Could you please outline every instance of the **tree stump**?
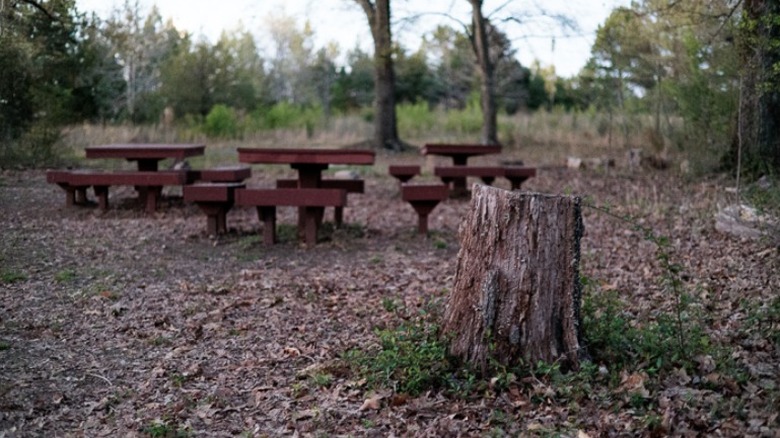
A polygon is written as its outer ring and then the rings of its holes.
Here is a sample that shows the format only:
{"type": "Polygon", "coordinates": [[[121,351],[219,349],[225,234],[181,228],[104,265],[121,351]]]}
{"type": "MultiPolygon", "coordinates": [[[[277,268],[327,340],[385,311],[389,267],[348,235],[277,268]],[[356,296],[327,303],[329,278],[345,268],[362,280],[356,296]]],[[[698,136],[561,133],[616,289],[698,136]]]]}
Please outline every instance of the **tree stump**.
{"type": "Polygon", "coordinates": [[[582,354],[580,346],[580,312],[581,290],[579,278],[580,239],[584,230],[581,215],[581,198],[512,192],[487,186],[474,185],[470,212],[459,228],[461,247],[459,252],[454,287],[447,304],[444,317],[443,334],[449,337],[450,354],[477,366],[484,372],[491,358],[506,366],[516,365],[521,359],[531,363],[560,361],[565,368],[577,368],[582,354]]]}

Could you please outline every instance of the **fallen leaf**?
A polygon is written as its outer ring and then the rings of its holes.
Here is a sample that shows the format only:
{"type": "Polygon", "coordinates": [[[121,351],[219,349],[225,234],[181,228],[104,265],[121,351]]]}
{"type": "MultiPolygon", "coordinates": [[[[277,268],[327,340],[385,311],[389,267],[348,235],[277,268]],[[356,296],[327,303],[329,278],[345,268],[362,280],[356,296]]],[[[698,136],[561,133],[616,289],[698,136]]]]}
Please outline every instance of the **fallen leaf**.
{"type": "Polygon", "coordinates": [[[300,350],[294,347],[285,347],[283,351],[285,356],[292,357],[297,357],[301,355],[301,354],[300,350]]]}
{"type": "Polygon", "coordinates": [[[373,395],[364,401],[358,411],[363,411],[371,409],[372,410],[379,410],[381,406],[381,399],[384,398],[380,395],[373,395]]]}

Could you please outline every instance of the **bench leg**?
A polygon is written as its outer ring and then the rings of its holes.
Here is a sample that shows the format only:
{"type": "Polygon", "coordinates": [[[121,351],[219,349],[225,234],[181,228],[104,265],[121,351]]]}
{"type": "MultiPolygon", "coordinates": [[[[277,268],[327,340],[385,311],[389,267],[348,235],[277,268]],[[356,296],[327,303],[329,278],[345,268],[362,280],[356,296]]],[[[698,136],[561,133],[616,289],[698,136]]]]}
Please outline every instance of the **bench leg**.
{"type": "Polygon", "coordinates": [[[325,208],[317,207],[306,207],[305,224],[305,228],[304,232],[306,245],[309,248],[313,247],[316,243],[318,226],[325,208]]]}
{"type": "Polygon", "coordinates": [[[272,245],[276,243],[276,207],[270,206],[266,207],[257,207],[258,217],[263,222],[264,226],[263,234],[264,238],[264,244],[268,245],[272,245]]]}
{"type": "Polygon", "coordinates": [[[146,200],[145,204],[147,213],[155,213],[156,211],[158,200],[160,197],[162,190],[162,186],[151,186],[146,188],[146,197],[145,195],[146,200]]]}
{"type": "Polygon", "coordinates": [[[86,205],[87,203],[87,187],[79,187],[75,188],[74,198],[74,202],[79,205],[86,205]]]}
{"type": "Polygon", "coordinates": [[[521,187],[522,183],[528,179],[528,177],[515,177],[511,178],[507,178],[510,180],[511,186],[511,190],[519,190],[521,187]]]}
{"type": "Polygon", "coordinates": [[[434,209],[438,205],[439,201],[437,200],[428,200],[424,201],[416,201],[410,202],[418,215],[418,233],[422,235],[427,235],[428,231],[428,216],[434,209]]]}
{"type": "Polygon", "coordinates": [[[458,177],[452,179],[452,192],[453,196],[460,197],[458,196],[463,196],[468,193],[466,184],[467,178],[463,177],[463,178],[458,177]]]}
{"type": "Polygon", "coordinates": [[[76,188],[72,187],[68,185],[63,184],[59,186],[65,191],[66,195],[66,201],[65,203],[66,207],[70,207],[74,205],[77,201],[76,200],[76,188]]]}
{"type": "Polygon", "coordinates": [[[337,228],[341,227],[343,223],[343,207],[337,206],[336,206],[334,210],[334,222],[337,228]]]}
{"type": "Polygon", "coordinates": [[[207,225],[206,230],[208,235],[215,235],[222,234],[227,232],[226,221],[226,214],[232,206],[230,203],[218,202],[198,202],[197,204],[202,211],[207,215],[207,225]]]}
{"type": "Polygon", "coordinates": [[[99,209],[104,211],[108,209],[108,193],[109,189],[108,186],[93,186],[93,188],[95,195],[98,200],[98,205],[99,209]]]}

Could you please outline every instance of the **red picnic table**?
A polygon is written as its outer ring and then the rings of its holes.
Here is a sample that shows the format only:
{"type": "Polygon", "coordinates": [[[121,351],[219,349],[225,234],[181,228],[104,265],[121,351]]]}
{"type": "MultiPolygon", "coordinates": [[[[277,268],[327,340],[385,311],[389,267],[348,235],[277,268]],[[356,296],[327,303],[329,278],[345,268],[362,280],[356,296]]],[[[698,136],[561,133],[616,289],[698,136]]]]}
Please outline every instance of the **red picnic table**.
{"type": "MultiPolygon", "coordinates": [[[[316,237],[316,226],[322,219],[322,206],[327,205],[334,205],[343,204],[344,190],[323,188],[322,179],[322,171],[326,169],[331,165],[374,165],[375,152],[363,150],[325,149],[278,148],[237,148],[239,162],[254,164],[285,164],[298,171],[297,189],[276,189],[276,193],[284,195],[285,200],[279,200],[279,205],[299,205],[298,227],[300,236],[306,236],[308,244],[312,244],[316,237]],[[334,191],[340,192],[341,202],[331,203],[325,198],[339,194],[334,191]],[[283,190],[297,190],[298,192],[283,192],[283,190]]],[[[271,192],[263,191],[262,196],[269,198],[274,196],[271,192]]],[[[242,193],[249,193],[251,189],[245,189],[242,193]]],[[[275,240],[271,235],[267,240],[275,240]]],[[[269,220],[266,224],[274,223],[269,220]]]]}
{"type": "Polygon", "coordinates": [[[171,158],[179,160],[189,157],[203,155],[205,151],[205,144],[110,144],[106,145],[92,146],[85,148],[86,158],[94,159],[103,158],[110,158],[125,159],[129,161],[137,161],[139,171],[158,171],[158,162],[164,159],[171,158]]]}
{"type": "Polygon", "coordinates": [[[467,160],[471,157],[492,154],[497,154],[501,153],[501,146],[493,145],[452,144],[445,144],[429,143],[424,145],[420,152],[424,155],[434,155],[451,157],[455,166],[463,166],[467,165],[467,160]]]}
{"type": "Polygon", "coordinates": [[[457,196],[467,193],[466,184],[466,180],[467,176],[477,176],[490,178],[494,178],[496,173],[502,173],[500,169],[483,167],[479,168],[468,167],[467,162],[470,157],[501,153],[501,146],[495,145],[461,144],[447,144],[429,143],[424,145],[420,152],[424,155],[433,155],[451,157],[453,161],[454,166],[447,168],[436,167],[433,171],[447,183],[452,182],[452,193],[457,196]],[[449,170],[451,174],[445,175],[440,175],[441,172],[449,170]],[[483,174],[486,170],[492,177],[483,174]]]}

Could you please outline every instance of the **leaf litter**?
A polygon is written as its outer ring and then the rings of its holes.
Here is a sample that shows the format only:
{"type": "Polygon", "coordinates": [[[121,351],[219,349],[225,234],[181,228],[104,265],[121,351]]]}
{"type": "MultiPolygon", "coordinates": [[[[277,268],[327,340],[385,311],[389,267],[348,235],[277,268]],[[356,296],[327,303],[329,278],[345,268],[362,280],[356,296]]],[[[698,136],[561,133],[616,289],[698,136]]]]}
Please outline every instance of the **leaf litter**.
{"type": "MultiPolygon", "coordinates": [[[[112,195],[112,208],[102,213],[93,208],[65,208],[60,188],[46,184],[42,171],[3,171],[0,192],[0,264],[4,273],[19,273],[23,279],[0,284],[0,436],[150,436],[154,427],[191,436],[356,436],[468,436],[489,434],[586,436],[663,435],[777,436],[780,399],[777,340],[766,335],[778,332],[778,320],[754,321],[780,290],[777,246],[770,241],[739,239],[717,233],[710,217],[723,196],[722,181],[685,182],[666,173],[623,174],[548,168],[523,186],[529,191],[584,194],[671,239],[673,255],[683,265],[686,290],[693,291],[707,323],[707,334],[727,346],[737,369],[745,371],[736,378],[718,371],[713,356],[697,356],[694,375],[681,368],[660,381],[639,370],[623,370],[618,381],[591,388],[580,396],[560,397],[567,384],[535,379],[510,381],[504,391],[489,377],[485,392],[460,397],[433,390],[414,397],[387,388],[373,389],[340,360],[347,350],[377,345],[375,328],[392,328],[434,300],[442,301],[453,283],[458,247],[457,228],[469,205],[465,200],[446,200],[430,216],[431,237],[416,236],[417,219],[411,207],[400,200],[396,180],[381,174],[368,176],[365,195],[351,195],[342,231],[326,227],[326,239],[308,251],[292,239],[265,248],[258,237],[259,223],[254,211],[235,208],[228,216],[229,235],[215,238],[204,235],[205,218],[195,207],[168,196],[154,217],[145,216],[131,200],[112,195]]],[[[650,320],[675,306],[673,298],[657,280],[663,276],[652,245],[628,225],[586,208],[581,272],[618,296],[633,320],[650,320]]],[[[279,224],[295,224],[295,210],[279,208],[279,224]]],[[[606,380],[612,364],[599,364],[599,374],[606,380]]],[[[257,174],[252,183],[273,184],[257,174]]]]}

